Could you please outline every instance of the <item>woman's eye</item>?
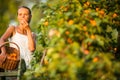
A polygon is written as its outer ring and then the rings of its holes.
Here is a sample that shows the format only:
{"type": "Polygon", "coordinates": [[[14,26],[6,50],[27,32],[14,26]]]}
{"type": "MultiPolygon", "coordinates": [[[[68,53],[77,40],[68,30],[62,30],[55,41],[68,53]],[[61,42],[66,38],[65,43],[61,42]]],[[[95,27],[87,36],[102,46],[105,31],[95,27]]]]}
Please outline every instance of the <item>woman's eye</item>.
{"type": "Polygon", "coordinates": [[[28,16],[28,14],[23,14],[24,16],[28,16]]]}
{"type": "Polygon", "coordinates": [[[21,14],[17,14],[20,16],[21,16],[21,14]]]}

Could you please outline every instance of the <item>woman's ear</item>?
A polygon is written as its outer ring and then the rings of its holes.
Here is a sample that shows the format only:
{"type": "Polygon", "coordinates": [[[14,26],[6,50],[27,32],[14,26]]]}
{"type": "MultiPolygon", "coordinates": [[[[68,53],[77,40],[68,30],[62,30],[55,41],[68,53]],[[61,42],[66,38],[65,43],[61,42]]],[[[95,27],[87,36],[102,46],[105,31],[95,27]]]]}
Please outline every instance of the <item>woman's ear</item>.
{"type": "Polygon", "coordinates": [[[28,23],[30,23],[32,16],[33,15],[30,15],[28,23]]]}

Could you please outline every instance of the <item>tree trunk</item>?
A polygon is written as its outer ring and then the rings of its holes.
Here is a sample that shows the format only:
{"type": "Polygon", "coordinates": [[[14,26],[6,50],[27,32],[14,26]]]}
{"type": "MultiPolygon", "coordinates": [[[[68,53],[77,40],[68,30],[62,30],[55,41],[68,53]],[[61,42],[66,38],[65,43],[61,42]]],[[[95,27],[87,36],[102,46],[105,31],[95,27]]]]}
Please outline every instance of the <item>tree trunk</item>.
{"type": "Polygon", "coordinates": [[[120,61],[120,31],[118,31],[118,39],[117,43],[118,41],[117,52],[115,54],[116,59],[119,59],[120,61]]]}

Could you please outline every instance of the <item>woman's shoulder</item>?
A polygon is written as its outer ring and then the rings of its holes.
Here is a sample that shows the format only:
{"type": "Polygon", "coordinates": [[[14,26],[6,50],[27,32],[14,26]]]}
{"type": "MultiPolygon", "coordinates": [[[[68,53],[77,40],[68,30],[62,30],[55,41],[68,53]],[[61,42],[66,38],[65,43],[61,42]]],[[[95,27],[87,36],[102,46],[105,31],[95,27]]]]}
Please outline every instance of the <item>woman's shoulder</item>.
{"type": "Polygon", "coordinates": [[[9,27],[7,28],[11,29],[15,29],[15,26],[13,25],[9,25],[9,27]]]}
{"type": "Polygon", "coordinates": [[[17,28],[13,25],[11,25],[7,28],[12,32],[13,36],[15,34],[15,30],[17,28]]]}

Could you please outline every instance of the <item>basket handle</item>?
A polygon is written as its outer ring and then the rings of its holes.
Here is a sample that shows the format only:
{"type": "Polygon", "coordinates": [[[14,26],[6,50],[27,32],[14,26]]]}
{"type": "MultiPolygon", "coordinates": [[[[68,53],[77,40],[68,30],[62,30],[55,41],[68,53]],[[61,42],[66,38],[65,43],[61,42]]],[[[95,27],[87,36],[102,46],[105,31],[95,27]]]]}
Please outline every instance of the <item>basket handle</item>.
{"type": "Polygon", "coordinates": [[[14,42],[4,42],[1,46],[0,44],[0,48],[7,44],[11,43],[17,46],[18,50],[20,50],[19,46],[14,42]]]}

